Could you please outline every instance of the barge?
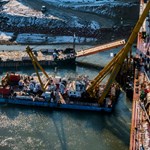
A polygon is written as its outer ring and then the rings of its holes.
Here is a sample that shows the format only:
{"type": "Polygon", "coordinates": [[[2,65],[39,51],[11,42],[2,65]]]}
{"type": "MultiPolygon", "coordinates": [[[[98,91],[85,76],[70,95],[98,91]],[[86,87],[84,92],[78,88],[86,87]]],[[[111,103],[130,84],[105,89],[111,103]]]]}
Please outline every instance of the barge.
{"type": "MultiPolygon", "coordinates": [[[[74,45],[73,48],[67,48],[63,50],[61,49],[45,49],[33,51],[40,65],[45,66],[65,66],[63,65],[75,66],[75,61],[77,57],[81,57],[86,56],[100,52],[112,49],[125,44],[125,40],[119,40],[115,41],[94,47],[83,50],[77,51],[76,53],[74,45]]],[[[6,51],[2,50],[4,51],[0,51],[0,68],[7,67],[21,67],[32,66],[32,63],[29,57],[25,51],[6,51]]],[[[27,46],[26,50],[30,47],[28,46],[27,46]]]]}
{"type": "MultiPolygon", "coordinates": [[[[66,48],[65,50],[59,49],[45,49],[36,51],[34,50],[33,52],[36,56],[40,64],[40,65],[45,66],[63,66],[68,64],[75,65],[76,54],[74,49],[72,48],[66,48]]],[[[0,51],[0,68],[7,67],[21,67],[32,66],[32,62],[26,52],[27,51],[0,51]]]]}
{"type": "MultiPolygon", "coordinates": [[[[115,103],[118,97],[120,89],[117,83],[115,83],[112,85],[108,95],[107,96],[104,100],[103,104],[99,105],[98,101],[104,89],[105,85],[105,84],[101,85],[97,88],[96,97],[90,97],[87,92],[86,94],[86,89],[89,85],[91,81],[89,80],[88,76],[82,75],[72,78],[74,77],[68,77],[68,78],[57,76],[53,76],[49,75],[49,79],[50,79],[48,83],[45,91],[43,91],[41,86],[35,73],[30,76],[13,73],[8,73],[2,78],[0,88],[0,103],[3,104],[11,104],[20,105],[44,107],[50,108],[67,109],[84,110],[97,111],[101,111],[110,112],[114,109],[115,103]]],[[[41,78],[43,78],[43,74],[41,72],[40,74],[41,78]]],[[[46,78],[44,82],[42,83],[47,82],[46,78]]]]}

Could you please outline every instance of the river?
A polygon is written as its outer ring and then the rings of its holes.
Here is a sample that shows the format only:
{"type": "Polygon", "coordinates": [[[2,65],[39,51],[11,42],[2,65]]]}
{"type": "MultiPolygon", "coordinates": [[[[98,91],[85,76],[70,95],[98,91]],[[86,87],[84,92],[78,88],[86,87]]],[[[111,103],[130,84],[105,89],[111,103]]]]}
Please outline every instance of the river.
{"type": "MultiPolygon", "coordinates": [[[[126,94],[122,91],[117,102],[115,109],[111,114],[100,113],[83,111],[68,111],[43,109],[27,107],[14,106],[0,105],[0,150],[54,150],[120,150],[128,150],[129,148],[130,131],[131,119],[131,101],[126,98],[126,94]]],[[[68,67],[70,68],[57,68],[56,74],[64,76],[70,74],[87,74],[92,79],[98,74],[99,70],[92,68],[77,66],[74,68],[68,67]]],[[[120,48],[114,51],[114,49],[110,51],[101,53],[83,58],[78,59],[79,61],[83,61],[92,63],[96,63],[102,66],[111,60],[110,52],[116,53],[120,48]]],[[[0,50],[10,50],[12,47],[19,50],[20,49],[24,50],[26,47],[18,46],[11,46],[1,45],[0,50]]],[[[15,68],[14,70],[21,73],[25,73],[30,74],[35,71],[31,68],[32,69],[20,68],[15,68]]],[[[82,46],[77,45],[75,49],[84,49],[90,47],[92,47],[88,45],[82,46]]],[[[46,68],[46,71],[49,72],[54,73],[54,68],[46,68]]],[[[1,76],[6,73],[7,69],[6,68],[2,70],[1,76]]],[[[58,48],[54,45],[51,45],[50,48],[58,48]]],[[[34,46],[32,47],[40,49],[40,47],[34,46]]],[[[68,47],[68,45],[64,45],[63,48],[68,47]]]]}

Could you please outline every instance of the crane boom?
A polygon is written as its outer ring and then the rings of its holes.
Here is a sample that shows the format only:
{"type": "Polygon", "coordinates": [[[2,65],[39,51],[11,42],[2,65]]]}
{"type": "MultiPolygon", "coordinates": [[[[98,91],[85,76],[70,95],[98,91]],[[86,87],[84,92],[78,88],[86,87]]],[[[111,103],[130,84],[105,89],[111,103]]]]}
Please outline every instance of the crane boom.
{"type": "Polygon", "coordinates": [[[87,92],[91,95],[92,95],[94,88],[97,84],[98,83],[100,83],[101,79],[109,72],[111,72],[110,76],[107,83],[103,93],[102,92],[102,96],[100,98],[99,103],[100,105],[103,101],[109,90],[111,85],[114,81],[127,55],[130,50],[133,43],[143,23],[150,9],[150,0],[149,0],[143,12],[134,28],[126,44],[116,56],[112,60],[95,78],[92,83],[90,87],[88,87],[87,92]]]}
{"type": "Polygon", "coordinates": [[[37,59],[34,55],[31,48],[28,46],[27,45],[26,51],[31,59],[32,62],[37,75],[39,81],[41,86],[42,90],[45,91],[48,84],[50,80],[50,78],[46,72],[39,63],[37,59]],[[39,66],[39,68],[44,74],[47,78],[48,80],[46,84],[44,85],[39,74],[37,66],[38,68],[39,66]]]}
{"type": "Polygon", "coordinates": [[[113,61],[112,61],[106,65],[103,69],[104,70],[100,70],[102,71],[96,76],[92,82],[92,84],[88,87],[87,91],[90,95],[94,95],[92,94],[93,92],[94,87],[100,83],[103,79],[103,77],[104,79],[106,75],[111,72],[112,68],[119,58],[120,56],[123,52],[123,50],[122,50],[120,51],[119,52],[113,59],[113,61]]]}
{"type": "Polygon", "coordinates": [[[104,92],[103,92],[101,97],[100,98],[99,103],[101,103],[107,94],[109,90],[111,85],[115,79],[127,55],[130,50],[133,43],[142,25],[150,9],[150,0],[149,0],[146,6],[146,7],[143,12],[137,23],[132,32],[126,44],[123,48],[122,50],[124,51],[118,60],[116,64],[115,66],[114,64],[114,67],[109,79],[106,85],[104,92]]]}

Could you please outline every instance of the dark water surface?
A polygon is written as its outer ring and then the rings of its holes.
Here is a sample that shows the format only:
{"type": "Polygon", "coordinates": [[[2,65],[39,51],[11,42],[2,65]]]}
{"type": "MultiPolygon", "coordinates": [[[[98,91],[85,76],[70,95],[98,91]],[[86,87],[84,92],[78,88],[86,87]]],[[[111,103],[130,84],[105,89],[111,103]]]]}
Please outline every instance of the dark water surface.
{"type": "MultiPolygon", "coordinates": [[[[0,105],[0,150],[65,150],[128,150],[129,148],[130,129],[131,119],[131,103],[126,97],[125,93],[121,92],[120,96],[116,105],[114,112],[110,114],[92,112],[82,111],[71,111],[53,110],[27,107],[0,105]]],[[[92,68],[77,67],[73,68],[69,67],[69,68],[62,69],[58,67],[56,74],[64,76],[67,75],[88,74],[91,79],[96,76],[99,71],[92,68]]],[[[79,59],[86,61],[99,64],[103,64],[107,62],[110,58],[109,52],[103,53],[92,56],[86,57],[83,59],[79,59]]],[[[34,72],[34,69],[19,68],[21,69],[15,68],[15,71],[22,73],[26,73],[30,74],[34,72]]],[[[46,71],[54,74],[54,69],[47,68],[46,71]]],[[[7,69],[2,69],[2,76],[7,71],[7,69]]]]}

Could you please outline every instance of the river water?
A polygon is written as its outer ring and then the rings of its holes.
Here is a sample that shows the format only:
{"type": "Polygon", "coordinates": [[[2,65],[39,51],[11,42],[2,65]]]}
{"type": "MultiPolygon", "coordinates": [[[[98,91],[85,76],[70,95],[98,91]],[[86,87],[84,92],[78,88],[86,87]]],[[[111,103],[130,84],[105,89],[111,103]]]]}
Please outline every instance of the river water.
{"type": "MultiPolygon", "coordinates": [[[[55,110],[43,109],[27,107],[14,106],[0,105],[0,150],[66,150],[128,150],[129,148],[130,131],[131,119],[131,101],[126,98],[126,94],[123,92],[121,92],[114,111],[110,114],[82,111],[75,111],[55,110]]],[[[78,74],[87,74],[92,80],[98,73],[100,71],[93,68],[86,68],[77,66],[74,68],[70,67],[66,68],[57,68],[55,74],[62,75],[62,76],[78,74]]],[[[88,56],[84,58],[76,59],[82,61],[98,64],[102,66],[106,64],[111,59],[110,52],[116,53],[119,49],[114,49],[108,52],[99,53],[92,56],[88,56]]],[[[17,72],[30,74],[35,71],[31,68],[16,68],[10,70],[17,71],[17,72]]],[[[10,50],[12,46],[0,46],[0,50],[10,50]]],[[[76,49],[84,49],[92,46],[85,45],[77,46],[76,49]]],[[[54,73],[54,69],[49,67],[50,68],[46,68],[46,72],[54,73]]],[[[13,49],[24,49],[24,46],[14,46],[13,45],[13,49]]],[[[5,67],[1,72],[2,72],[1,76],[8,71],[5,67]]],[[[50,48],[58,48],[54,45],[51,45],[50,48]]],[[[68,45],[63,45],[62,48],[70,46],[68,45]]],[[[32,47],[40,49],[39,47],[34,46],[32,47]]]]}

